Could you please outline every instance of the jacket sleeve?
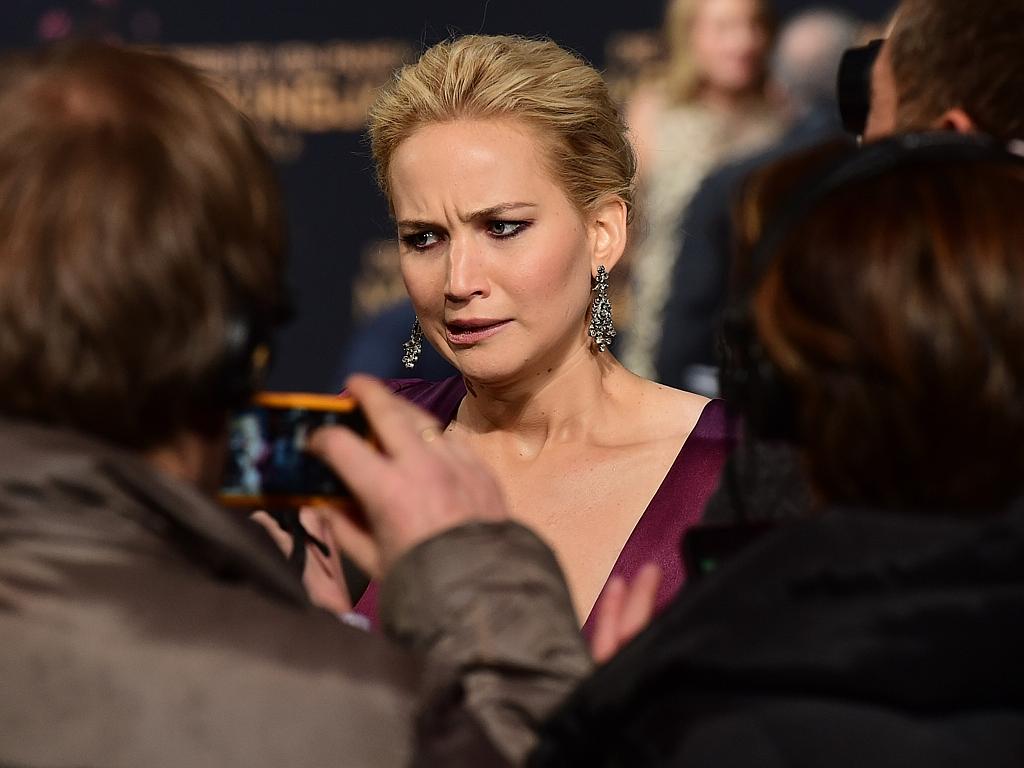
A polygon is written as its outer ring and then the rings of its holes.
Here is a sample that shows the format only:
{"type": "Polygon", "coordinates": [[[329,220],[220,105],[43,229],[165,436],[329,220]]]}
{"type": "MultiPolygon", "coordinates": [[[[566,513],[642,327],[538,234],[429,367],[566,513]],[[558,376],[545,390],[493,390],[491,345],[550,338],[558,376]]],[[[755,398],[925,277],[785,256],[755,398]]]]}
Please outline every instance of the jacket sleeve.
{"type": "MultiPolygon", "coordinates": [[[[593,667],[580,633],[565,582],[551,550],[524,526],[509,522],[467,524],[418,545],[397,564],[381,588],[381,618],[385,631],[394,639],[426,656],[424,703],[418,723],[420,757],[423,764],[435,764],[450,745],[474,739],[467,733],[476,732],[509,764],[520,765],[535,743],[538,726],[593,667]]],[[[457,750],[467,756],[464,745],[457,750]]]]}

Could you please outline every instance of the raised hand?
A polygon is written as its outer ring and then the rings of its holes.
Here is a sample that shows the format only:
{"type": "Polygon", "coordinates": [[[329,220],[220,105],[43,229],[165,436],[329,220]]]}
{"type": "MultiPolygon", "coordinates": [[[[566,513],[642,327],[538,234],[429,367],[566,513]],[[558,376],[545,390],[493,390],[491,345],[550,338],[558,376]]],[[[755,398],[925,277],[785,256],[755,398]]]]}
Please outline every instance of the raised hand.
{"type": "Polygon", "coordinates": [[[325,462],[345,481],[359,502],[359,509],[329,510],[320,511],[339,546],[368,574],[381,578],[402,555],[417,544],[452,527],[475,521],[497,521],[507,519],[508,513],[500,489],[485,465],[456,436],[443,434],[443,426],[431,415],[397,396],[373,378],[353,376],[346,390],[360,402],[378,444],[374,445],[344,427],[323,427],[311,436],[309,449],[325,462]]]}

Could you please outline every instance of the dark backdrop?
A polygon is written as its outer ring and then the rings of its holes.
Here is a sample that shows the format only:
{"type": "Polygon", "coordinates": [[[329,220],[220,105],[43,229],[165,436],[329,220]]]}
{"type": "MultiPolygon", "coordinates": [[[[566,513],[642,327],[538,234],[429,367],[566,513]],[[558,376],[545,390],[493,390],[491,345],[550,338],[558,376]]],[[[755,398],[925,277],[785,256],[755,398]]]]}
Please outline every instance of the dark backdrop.
{"type": "MultiPolygon", "coordinates": [[[[386,208],[374,184],[361,122],[374,87],[397,65],[423,47],[454,32],[546,34],[605,69],[619,93],[624,93],[637,66],[650,54],[651,31],[659,25],[663,0],[392,0],[388,3],[297,0],[4,0],[0,17],[0,47],[21,47],[77,34],[168,46],[212,72],[238,104],[256,117],[279,164],[290,216],[292,256],[291,278],[299,312],[294,323],[280,335],[272,389],[330,390],[340,353],[357,317],[386,302],[397,291],[388,240],[391,235],[386,208]]],[[[876,21],[891,9],[891,0],[847,0],[827,3],[876,21]]],[[[812,4],[803,0],[775,0],[782,17],[812,4]]]]}

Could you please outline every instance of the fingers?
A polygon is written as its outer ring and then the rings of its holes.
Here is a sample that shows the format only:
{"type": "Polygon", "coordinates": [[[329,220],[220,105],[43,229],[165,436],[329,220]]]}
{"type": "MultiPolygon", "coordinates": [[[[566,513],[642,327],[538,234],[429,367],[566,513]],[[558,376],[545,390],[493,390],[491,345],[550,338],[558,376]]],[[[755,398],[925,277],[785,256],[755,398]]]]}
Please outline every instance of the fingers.
{"type": "Polygon", "coordinates": [[[430,427],[443,432],[440,423],[428,413],[397,396],[377,380],[366,376],[355,375],[348,380],[347,389],[359,402],[376,437],[387,454],[394,456],[410,450],[417,451],[426,449],[420,435],[430,427]]]}
{"type": "Polygon", "coordinates": [[[338,509],[324,509],[322,513],[324,521],[330,532],[330,538],[356,565],[359,569],[372,578],[380,578],[380,554],[376,540],[365,528],[351,518],[345,511],[338,509]]]}
{"type": "Polygon", "coordinates": [[[619,576],[615,575],[611,577],[603,592],[598,610],[594,633],[591,640],[591,653],[596,663],[603,664],[615,654],[618,649],[618,627],[619,619],[625,599],[626,588],[625,581],[619,576]]]}
{"type": "Polygon", "coordinates": [[[591,643],[591,652],[598,665],[606,662],[648,625],[654,614],[658,589],[662,578],[662,572],[659,566],[653,563],[644,565],[631,584],[627,586],[624,579],[617,575],[612,576],[603,591],[591,643]]]}
{"type": "Polygon", "coordinates": [[[307,445],[307,450],[322,460],[339,476],[358,498],[363,499],[388,483],[391,478],[387,460],[366,440],[344,426],[325,426],[317,429],[310,438],[307,445]]]}
{"type": "Polygon", "coordinates": [[[315,432],[307,448],[330,466],[349,486],[365,514],[365,527],[348,515],[330,517],[337,541],[360,567],[374,575],[381,575],[403,554],[418,543],[455,526],[475,520],[494,520],[507,518],[507,506],[496,480],[468,448],[443,436],[438,421],[414,405],[409,404],[376,381],[366,377],[352,377],[348,389],[361,404],[382,451],[343,427],[323,427],[315,432]]]}
{"type": "Polygon", "coordinates": [[[303,581],[311,600],[315,604],[336,614],[351,610],[352,604],[344,579],[340,559],[331,529],[321,515],[320,511],[312,508],[304,508],[300,511],[299,519],[305,529],[324,543],[328,549],[328,554],[324,555],[318,548],[312,546],[308,548],[306,565],[303,581]]]}
{"type": "Polygon", "coordinates": [[[653,563],[646,563],[630,586],[621,612],[618,631],[620,647],[628,642],[647,626],[654,614],[658,588],[662,578],[662,572],[659,566],[653,563]]]}
{"type": "Polygon", "coordinates": [[[337,548],[331,536],[331,532],[315,508],[304,507],[299,510],[299,522],[304,530],[322,544],[326,549],[326,553],[310,539],[307,543],[311,555],[320,568],[332,576],[340,570],[340,562],[338,558],[337,548]]]}
{"type": "MultiPolygon", "coordinates": [[[[302,580],[311,603],[334,613],[341,613],[352,609],[351,602],[344,580],[333,532],[320,516],[318,511],[310,508],[303,508],[299,513],[299,521],[308,533],[323,542],[328,548],[328,555],[323,554],[311,541],[307,546],[305,564],[302,580]]],[[[265,511],[257,511],[250,518],[265,530],[286,557],[290,555],[294,545],[293,537],[282,529],[274,518],[265,511]]]]}
{"type": "Polygon", "coordinates": [[[349,487],[361,503],[371,527],[381,522],[381,515],[394,514],[389,503],[396,488],[424,490],[424,484],[450,483],[449,491],[458,491],[477,502],[471,505],[484,518],[505,517],[504,505],[493,503],[492,498],[498,495],[496,483],[475,454],[459,441],[446,436],[426,443],[420,433],[408,425],[437,424],[433,419],[416,407],[407,404],[374,381],[364,378],[361,383],[356,380],[350,390],[357,398],[369,393],[369,403],[365,405],[368,419],[391,411],[383,418],[384,428],[392,430],[388,439],[394,452],[402,455],[401,459],[383,455],[371,444],[345,427],[327,426],[319,428],[310,438],[307,449],[326,463],[349,487]],[[392,421],[396,414],[402,418],[392,421]]]}
{"type": "Polygon", "coordinates": [[[249,518],[262,527],[286,557],[290,556],[293,546],[293,541],[292,536],[282,529],[274,518],[265,511],[260,510],[251,514],[249,518]]]}

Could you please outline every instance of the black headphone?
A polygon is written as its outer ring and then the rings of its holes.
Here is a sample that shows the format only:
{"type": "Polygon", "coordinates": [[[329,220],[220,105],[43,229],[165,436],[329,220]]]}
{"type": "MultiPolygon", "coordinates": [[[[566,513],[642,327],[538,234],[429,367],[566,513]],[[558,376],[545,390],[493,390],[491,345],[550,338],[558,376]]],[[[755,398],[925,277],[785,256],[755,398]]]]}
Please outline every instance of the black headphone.
{"type": "MultiPolygon", "coordinates": [[[[248,404],[254,394],[263,387],[273,359],[273,338],[275,330],[289,321],[294,313],[289,299],[285,298],[282,304],[271,306],[262,305],[234,290],[230,309],[225,319],[222,360],[211,381],[208,399],[214,411],[233,411],[248,404]]],[[[280,292],[286,297],[291,294],[285,284],[280,292]]]]}
{"type": "Polygon", "coordinates": [[[241,311],[232,311],[225,320],[224,352],[212,399],[216,407],[232,411],[244,404],[263,386],[272,357],[270,328],[264,318],[258,313],[241,311]]]}
{"type": "Polygon", "coordinates": [[[746,279],[735,289],[723,315],[720,342],[720,391],[731,411],[743,417],[745,426],[752,436],[764,439],[795,441],[797,437],[797,411],[795,398],[785,378],[765,352],[758,337],[750,305],[754,294],[775,254],[802,221],[807,219],[826,198],[849,185],[874,178],[903,168],[947,162],[975,162],[984,161],[1024,165],[1024,159],[991,137],[942,132],[900,135],[850,149],[805,180],[769,220],[750,252],[746,279]]]}
{"type": "Polygon", "coordinates": [[[871,78],[872,70],[885,41],[877,38],[862,46],[850,48],[843,53],[838,70],[836,90],[840,115],[844,129],[855,137],[864,134],[871,105],[871,78]]]}

